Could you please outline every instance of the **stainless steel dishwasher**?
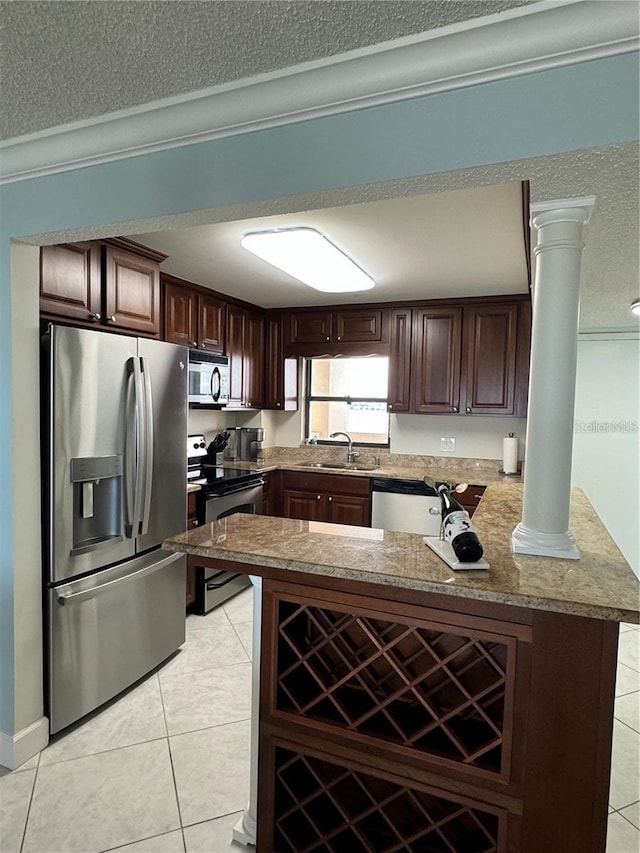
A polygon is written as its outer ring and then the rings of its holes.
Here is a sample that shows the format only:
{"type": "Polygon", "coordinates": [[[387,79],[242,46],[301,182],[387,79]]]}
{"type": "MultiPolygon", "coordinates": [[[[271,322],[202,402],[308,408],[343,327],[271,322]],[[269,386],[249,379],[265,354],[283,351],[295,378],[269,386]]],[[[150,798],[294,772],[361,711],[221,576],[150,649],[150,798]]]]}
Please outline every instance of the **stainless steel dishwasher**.
{"type": "Polygon", "coordinates": [[[426,536],[439,536],[441,517],[440,499],[433,488],[418,480],[387,478],[374,478],[372,482],[372,527],[395,531],[416,533],[426,536]]]}

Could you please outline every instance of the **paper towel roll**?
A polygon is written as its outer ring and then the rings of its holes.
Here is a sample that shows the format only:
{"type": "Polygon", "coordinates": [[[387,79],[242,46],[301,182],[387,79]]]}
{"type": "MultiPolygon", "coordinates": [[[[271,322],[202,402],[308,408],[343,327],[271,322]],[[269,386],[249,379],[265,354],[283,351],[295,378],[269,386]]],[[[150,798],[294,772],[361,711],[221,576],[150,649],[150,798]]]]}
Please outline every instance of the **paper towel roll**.
{"type": "Polygon", "coordinates": [[[507,474],[514,474],[518,472],[518,438],[509,433],[509,436],[503,438],[503,472],[507,474]]]}

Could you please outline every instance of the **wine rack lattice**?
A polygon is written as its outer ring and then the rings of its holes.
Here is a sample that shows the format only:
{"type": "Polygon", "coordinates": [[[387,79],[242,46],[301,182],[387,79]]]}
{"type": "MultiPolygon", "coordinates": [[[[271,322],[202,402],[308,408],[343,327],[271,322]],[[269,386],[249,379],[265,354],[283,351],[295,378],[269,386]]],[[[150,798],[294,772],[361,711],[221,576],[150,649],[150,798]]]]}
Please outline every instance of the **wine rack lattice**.
{"type": "Polygon", "coordinates": [[[280,853],[396,853],[489,853],[498,849],[499,817],[476,807],[472,807],[399,785],[367,774],[346,769],[330,762],[282,748],[276,748],[275,825],[274,849],[280,853]]]}
{"type": "Polygon", "coordinates": [[[507,648],[505,643],[434,628],[416,627],[366,616],[280,600],[279,611],[277,708],[301,717],[328,723],[353,732],[370,735],[468,766],[500,773],[503,759],[507,648]]]}

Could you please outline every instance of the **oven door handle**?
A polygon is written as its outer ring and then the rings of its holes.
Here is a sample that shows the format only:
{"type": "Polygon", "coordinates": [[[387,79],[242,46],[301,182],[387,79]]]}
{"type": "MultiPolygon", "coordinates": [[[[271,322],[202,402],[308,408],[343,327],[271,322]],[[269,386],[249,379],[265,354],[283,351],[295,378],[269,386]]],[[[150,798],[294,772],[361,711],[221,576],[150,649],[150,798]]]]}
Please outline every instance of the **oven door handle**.
{"type": "Polygon", "coordinates": [[[207,501],[212,500],[218,497],[224,497],[253,488],[259,487],[264,485],[264,479],[260,478],[259,480],[255,480],[247,483],[240,484],[234,487],[232,486],[223,490],[212,492],[207,495],[207,501]]]}
{"type": "Polygon", "coordinates": [[[235,580],[241,575],[237,573],[235,574],[229,574],[222,580],[218,582],[212,581],[205,581],[205,584],[207,591],[212,591],[217,590],[223,588],[227,584],[235,580]]]}

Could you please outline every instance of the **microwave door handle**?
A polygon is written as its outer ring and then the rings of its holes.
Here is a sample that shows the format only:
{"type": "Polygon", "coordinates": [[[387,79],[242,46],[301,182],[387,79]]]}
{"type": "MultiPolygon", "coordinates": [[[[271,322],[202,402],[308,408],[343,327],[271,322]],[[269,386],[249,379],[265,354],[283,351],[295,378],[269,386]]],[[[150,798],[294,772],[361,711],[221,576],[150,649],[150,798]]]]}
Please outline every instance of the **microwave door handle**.
{"type": "Polygon", "coordinates": [[[214,402],[218,402],[221,392],[221,376],[219,368],[217,366],[213,368],[211,376],[211,395],[214,402]],[[217,379],[216,386],[217,386],[214,392],[214,378],[217,379]]]}
{"type": "Polygon", "coordinates": [[[142,493],[140,525],[140,534],[148,533],[153,481],[154,432],[154,423],[152,399],[151,378],[149,360],[145,357],[140,358],[142,373],[143,409],[144,413],[142,429],[143,443],[142,463],[143,469],[143,480],[144,484],[142,493]]]}

